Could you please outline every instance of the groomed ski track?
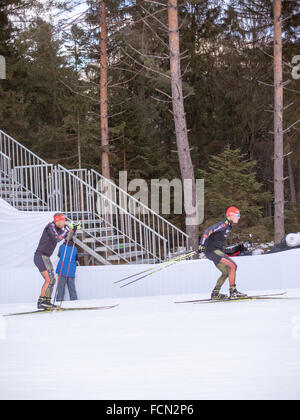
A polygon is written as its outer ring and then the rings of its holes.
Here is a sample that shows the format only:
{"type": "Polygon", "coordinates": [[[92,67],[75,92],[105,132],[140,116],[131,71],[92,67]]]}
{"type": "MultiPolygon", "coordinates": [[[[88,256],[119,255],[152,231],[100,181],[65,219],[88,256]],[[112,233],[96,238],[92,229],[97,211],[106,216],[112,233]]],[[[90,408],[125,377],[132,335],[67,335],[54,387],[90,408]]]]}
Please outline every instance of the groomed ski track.
{"type": "MultiPolygon", "coordinates": [[[[98,306],[120,304],[115,309],[106,311],[71,311],[5,318],[0,316],[0,399],[135,399],[198,399],[300,399],[300,300],[239,301],[233,304],[199,305],[173,305],[179,296],[168,296],[142,297],[65,302],[65,306],[98,306]]],[[[0,314],[32,310],[35,305],[25,304],[0,304],[0,314]]],[[[207,294],[180,294],[180,300],[206,298],[207,294]]],[[[300,296],[300,289],[287,289],[287,296],[300,296]]],[[[250,294],[260,294],[261,290],[244,290],[250,294]]],[[[263,290],[272,294],[283,290],[263,290]]]]}

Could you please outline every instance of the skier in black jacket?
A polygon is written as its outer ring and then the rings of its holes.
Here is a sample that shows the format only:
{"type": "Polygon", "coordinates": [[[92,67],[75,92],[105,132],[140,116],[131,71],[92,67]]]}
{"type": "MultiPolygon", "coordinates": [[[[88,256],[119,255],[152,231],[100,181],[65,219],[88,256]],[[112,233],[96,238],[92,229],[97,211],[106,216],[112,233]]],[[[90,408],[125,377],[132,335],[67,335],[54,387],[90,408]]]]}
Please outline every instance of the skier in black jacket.
{"type": "Polygon", "coordinates": [[[228,296],[220,293],[220,290],[228,277],[229,279],[229,290],[231,299],[246,297],[246,295],[237,291],[235,281],[236,283],[236,272],[237,266],[235,262],[224,253],[225,244],[230,234],[234,224],[238,223],[240,219],[240,211],[235,207],[229,207],[226,212],[226,218],[223,220],[207,228],[201,238],[199,251],[204,253],[207,258],[214,262],[217,268],[221,271],[222,275],[218,280],[215,287],[212,292],[211,297],[213,299],[227,299],[228,296]]]}
{"type": "Polygon", "coordinates": [[[62,213],[56,213],[52,222],[46,225],[41,237],[37,248],[34,255],[34,262],[43,277],[44,282],[37,305],[38,309],[45,309],[52,308],[56,305],[51,304],[51,297],[56,280],[54,270],[50,258],[59,242],[64,239],[70,240],[76,231],[77,226],[72,223],[68,226],[65,217],[62,213]]]}

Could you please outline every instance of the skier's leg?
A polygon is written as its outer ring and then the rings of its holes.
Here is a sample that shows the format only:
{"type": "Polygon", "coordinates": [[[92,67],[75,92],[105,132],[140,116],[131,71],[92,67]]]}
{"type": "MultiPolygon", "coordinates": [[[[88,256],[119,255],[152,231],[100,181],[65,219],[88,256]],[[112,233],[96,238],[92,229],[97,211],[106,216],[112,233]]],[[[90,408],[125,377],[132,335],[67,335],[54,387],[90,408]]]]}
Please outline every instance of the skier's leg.
{"type": "Polygon", "coordinates": [[[50,302],[54,286],[55,286],[56,280],[56,279],[53,267],[50,258],[45,256],[42,256],[45,266],[47,270],[47,274],[43,273],[41,274],[43,275],[45,279],[45,283],[42,290],[43,296],[40,297],[44,297],[50,302]]]}
{"type": "Polygon", "coordinates": [[[34,262],[43,277],[44,281],[38,302],[38,309],[46,308],[52,306],[50,302],[53,289],[55,282],[55,276],[52,264],[49,258],[45,256],[39,254],[35,254],[34,258],[34,262]]]}
{"type": "Polygon", "coordinates": [[[40,298],[46,298],[46,294],[49,288],[50,282],[50,277],[47,270],[42,272],[41,271],[41,276],[42,275],[44,279],[44,283],[42,287],[41,293],[40,294],[40,298]]]}
{"type": "Polygon", "coordinates": [[[230,274],[230,270],[228,266],[225,264],[221,262],[225,254],[221,251],[217,250],[214,253],[214,260],[213,258],[216,267],[220,270],[222,274],[221,275],[218,279],[216,284],[211,294],[211,298],[214,299],[224,299],[228,297],[229,296],[220,293],[220,291],[227,278],[228,278],[230,274]]]}
{"type": "Polygon", "coordinates": [[[75,278],[73,277],[68,277],[67,282],[69,292],[70,300],[78,300],[75,286],[75,278]]]}
{"type": "Polygon", "coordinates": [[[229,276],[228,274],[229,280],[229,284],[231,288],[234,284],[235,285],[236,278],[236,274],[237,266],[235,262],[231,259],[228,256],[224,255],[221,260],[220,263],[224,265],[228,268],[229,276]]]}
{"type": "Polygon", "coordinates": [[[215,289],[216,290],[220,291],[220,290],[225,282],[226,280],[229,276],[230,271],[228,267],[222,263],[219,263],[216,267],[220,270],[222,274],[221,275],[218,279],[216,284],[215,289]]]}
{"type": "Polygon", "coordinates": [[[224,256],[221,260],[221,262],[229,268],[229,284],[230,298],[242,298],[248,296],[245,294],[237,291],[236,286],[236,274],[237,266],[235,262],[230,258],[228,256],[224,256]]]}

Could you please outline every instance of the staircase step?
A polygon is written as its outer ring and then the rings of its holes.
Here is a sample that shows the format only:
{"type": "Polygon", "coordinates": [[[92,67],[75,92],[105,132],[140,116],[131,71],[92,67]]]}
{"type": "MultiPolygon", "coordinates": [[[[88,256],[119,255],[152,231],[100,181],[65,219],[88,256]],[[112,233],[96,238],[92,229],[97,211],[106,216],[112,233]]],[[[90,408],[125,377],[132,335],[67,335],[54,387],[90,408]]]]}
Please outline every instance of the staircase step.
{"type": "Polygon", "coordinates": [[[88,212],[84,212],[78,211],[80,212],[75,212],[69,213],[71,212],[64,212],[65,216],[71,220],[80,220],[81,222],[82,223],[91,218],[92,216],[93,218],[93,214],[88,212]]]}
{"type": "MultiPolygon", "coordinates": [[[[123,243],[121,244],[115,244],[109,245],[109,248],[113,250],[122,250],[134,247],[136,245],[133,243],[127,243],[123,244],[123,243]]],[[[98,252],[104,252],[108,250],[108,248],[104,246],[102,246],[95,248],[95,251],[98,252]]]]}
{"type": "Polygon", "coordinates": [[[95,238],[87,238],[83,239],[83,242],[86,243],[94,243],[99,241],[104,242],[109,242],[119,240],[124,240],[124,236],[122,235],[114,235],[116,236],[105,237],[107,236],[103,237],[103,236],[95,238]]]}
{"type": "Polygon", "coordinates": [[[135,252],[127,253],[123,253],[120,255],[112,255],[107,257],[107,260],[110,261],[119,261],[119,260],[124,258],[126,259],[130,258],[134,258],[137,256],[145,255],[146,253],[146,251],[139,251],[135,252]]]}
{"type": "Polygon", "coordinates": [[[109,228],[105,228],[100,226],[98,227],[88,228],[84,228],[85,233],[86,232],[93,233],[97,232],[96,233],[102,232],[103,233],[108,232],[108,233],[112,231],[114,229],[109,228]]]}
{"type": "Polygon", "coordinates": [[[105,222],[99,219],[86,219],[81,221],[82,225],[86,224],[88,225],[93,224],[97,225],[98,224],[102,225],[105,222]]]}
{"type": "Polygon", "coordinates": [[[21,206],[17,205],[19,206],[14,206],[17,210],[24,211],[28,210],[29,207],[29,211],[49,211],[49,208],[46,206],[35,206],[37,205],[32,206],[26,205],[28,206],[21,206]]]}
{"type": "Polygon", "coordinates": [[[17,198],[31,197],[32,195],[32,193],[27,191],[11,191],[11,196],[17,198]]]}
{"type": "Polygon", "coordinates": [[[40,199],[34,198],[30,198],[14,197],[10,197],[8,201],[12,204],[15,203],[20,203],[24,205],[28,205],[40,203],[41,201],[40,199]]]}

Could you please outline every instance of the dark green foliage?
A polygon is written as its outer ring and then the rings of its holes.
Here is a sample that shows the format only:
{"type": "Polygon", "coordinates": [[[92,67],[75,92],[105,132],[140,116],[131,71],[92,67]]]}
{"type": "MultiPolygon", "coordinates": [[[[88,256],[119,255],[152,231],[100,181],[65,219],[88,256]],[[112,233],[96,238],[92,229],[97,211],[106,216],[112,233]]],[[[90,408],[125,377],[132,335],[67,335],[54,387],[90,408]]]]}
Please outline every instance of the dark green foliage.
{"type": "Polygon", "coordinates": [[[270,193],[263,191],[264,185],[256,181],[256,162],[248,159],[245,154],[242,154],[240,149],[231,149],[228,144],[222,153],[211,157],[207,171],[201,171],[200,174],[205,180],[205,205],[206,225],[212,224],[214,220],[220,219],[225,216],[226,209],[232,205],[238,207],[241,213],[241,220],[235,232],[239,237],[245,239],[248,233],[252,233],[261,232],[261,239],[266,239],[266,229],[264,225],[263,214],[264,207],[267,202],[271,201],[272,197],[270,193]]]}

